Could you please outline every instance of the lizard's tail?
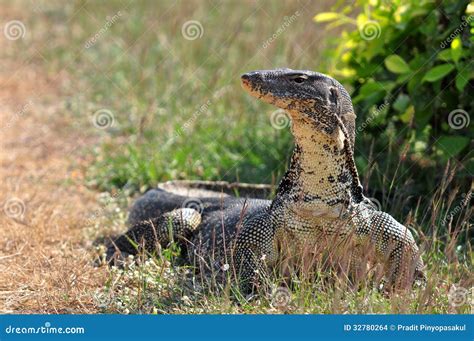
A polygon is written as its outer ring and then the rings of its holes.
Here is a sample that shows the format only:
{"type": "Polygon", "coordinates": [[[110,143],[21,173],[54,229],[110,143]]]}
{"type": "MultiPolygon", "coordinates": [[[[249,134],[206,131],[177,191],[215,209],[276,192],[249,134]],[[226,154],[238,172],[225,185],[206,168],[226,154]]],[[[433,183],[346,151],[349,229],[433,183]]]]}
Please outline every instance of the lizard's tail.
{"type": "Polygon", "coordinates": [[[116,260],[123,260],[124,256],[137,254],[142,248],[147,252],[151,254],[158,249],[158,245],[165,248],[172,242],[177,242],[181,244],[186,244],[192,234],[199,226],[201,222],[201,214],[192,208],[179,208],[163,214],[155,218],[143,221],[134,225],[124,234],[115,239],[108,248],[106,254],[107,263],[112,265],[117,264],[116,260]]]}
{"type": "Polygon", "coordinates": [[[238,183],[231,183],[223,181],[207,181],[181,180],[179,181],[171,181],[158,184],[157,189],[153,189],[149,191],[135,202],[130,211],[128,223],[131,226],[143,221],[151,219],[178,208],[195,208],[200,214],[204,210],[212,210],[217,208],[221,208],[221,200],[230,201],[235,200],[235,197],[267,198],[271,195],[273,188],[271,185],[238,183]]]}
{"type": "Polygon", "coordinates": [[[188,196],[201,197],[214,197],[223,195],[228,196],[251,197],[251,198],[268,199],[275,189],[275,186],[267,184],[256,184],[236,182],[218,181],[190,180],[174,180],[158,184],[158,188],[177,194],[188,196]]]}
{"type": "Polygon", "coordinates": [[[184,202],[190,197],[179,195],[160,189],[154,189],[147,192],[134,203],[130,211],[127,225],[132,226],[144,221],[152,219],[160,216],[175,209],[183,207],[184,202]]]}

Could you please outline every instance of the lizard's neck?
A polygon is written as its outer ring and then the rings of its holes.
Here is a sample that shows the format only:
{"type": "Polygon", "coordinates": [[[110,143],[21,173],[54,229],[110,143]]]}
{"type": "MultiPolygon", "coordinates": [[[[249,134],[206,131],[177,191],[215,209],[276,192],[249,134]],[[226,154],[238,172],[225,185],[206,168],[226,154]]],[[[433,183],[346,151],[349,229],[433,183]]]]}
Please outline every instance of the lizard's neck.
{"type": "Polygon", "coordinates": [[[331,135],[322,132],[310,123],[306,122],[293,120],[292,125],[292,132],[295,139],[295,146],[290,165],[279,186],[276,199],[310,210],[321,206],[334,207],[346,207],[350,200],[350,191],[352,180],[351,173],[347,166],[344,150],[344,136],[342,131],[338,128],[333,131],[331,135]]]}

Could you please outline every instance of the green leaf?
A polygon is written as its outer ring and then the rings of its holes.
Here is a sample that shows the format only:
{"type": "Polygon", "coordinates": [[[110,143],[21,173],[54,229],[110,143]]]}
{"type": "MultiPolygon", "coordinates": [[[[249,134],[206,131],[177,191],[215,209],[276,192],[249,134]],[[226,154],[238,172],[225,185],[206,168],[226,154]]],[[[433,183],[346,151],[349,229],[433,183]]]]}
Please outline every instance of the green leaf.
{"type": "Polygon", "coordinates": [[[471,158],[465,162],[466,172],[467,170],[468,174],[473,174],[474,172],[474,158],[471,158]]]}
{"type": "Polygon", "coordinates": [[[384,62],[387,69],[393,73],[402,74],[410,72],[411,70],[410,68],[403,58],[397,55],[391,55],[386,58],[384,62]]]}
{"type": "Polygon", "coordinates": [[[462,92],[464,89],[464,88],[468,82],[470,77],[470,71],[465,68],[461,70],[463,71],[458,72],[458,73],[455,80],[455,84],[457,89],[462,92]]]}
{"type": "Polygon", "coordinates": [[[450,49],[445,49],[438,53],[437,58],[438,59],[447,62],[451,61],[453,57],[452,58],[452,53],[450,49]]]}
{"type": "Polygon", "coordinates": [[[379,82],[374,81],[370,81],[361,86],[360,91],[359,91],[361,95],[366,96],[368,96],[373,93],[379,91],[386,91],[386,90],[383,84],[379,82]]]}
{"type": "Polygon", "coordinates": [[[426,73],[422,81],[434,82],[444,77],[448,74],[454,69],[454,65],[450,64],[443,64],[433,68],[426,73]]]}
{"type": "Polygon", "coordinates": [[[464,72],[459,72],[456,77],[456,89],[460,90],[458,91],[463,91],[464,89],[464,88],[469,80],[469,75],[468,75],[464,72]]]}
{"type": "Polygon", "coordinates": [[[397,84],[401,84],[404,83],[412,78],[412,73],[403,73],[405,74],[401,74],[397,77],[396,82],[397,84]]]}
{"type": "Polygon", "coordinates": [[[405,112],[401,115],[400,116],[400,120],[405,123],[407,123],[411,122],[414,116],[415,110],[413,105],[410,105],[405,112]]]}
{"type": "Polygon", "coordinates": [[[436,144],[438,148],[442,150],[446,155],[448,157],[453,157],[460,153],[468,144],[470,140],[468,137],[462,136],[452,136],[442,135],[436,144]]]}
{"type": "Polygon", "coordinates": [[[418,129],[422,129],[426,127],[426,126],[430,120],[434,113],[432,109],[430,108],[425,109],[427,110],[417,109],[415,111],[415,122],[417,126],[418,129]]]}
{"type": "Polygon", "coordinates": [[[377,103],[380,99],[384,97],[384,96],[388,90],[386,84],[387,83],[377,82],[371,80],[362,85],[357,96],[353,99],[353,103],[358,103],[363,101],[365,106],[370,106],[373,104],[377,103]]]}
{"type": "Polygon", "coordinates": [[[410,97],[405,94],[401,93],[400,94],[397,98],[393,104],[393,108],[399,112],[404,112],[407,108],[409,104],[410,100],[410,97]]]}
{"type": "Polygon", "coordinates": [[[343,16],[339,13],[333,12],[324,12],[316,15],[313,19],[316,22],[325,22],[332,21],[338,19],[339,19],[343,16]]]}
{"type": "Polygon", "coordinates": [[[422,73],[416,73],[409,81],[407,87],[407,89],[410,95],[416,94],[419,91],[421,82],[423,75],[422,73]]]}

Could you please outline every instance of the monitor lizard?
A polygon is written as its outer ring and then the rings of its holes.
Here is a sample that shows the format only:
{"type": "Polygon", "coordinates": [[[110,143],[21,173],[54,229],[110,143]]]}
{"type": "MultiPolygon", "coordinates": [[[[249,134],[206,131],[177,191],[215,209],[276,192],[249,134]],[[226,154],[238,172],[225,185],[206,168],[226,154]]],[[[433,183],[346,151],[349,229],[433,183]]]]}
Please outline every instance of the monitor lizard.
{"type": "Polygon", "coordinates": [[[238,198],[217,192],[206,192],[203,197],[195,198],[161,189],[151,190],[136,202],[131,210],[129,220],[131,227],[128,232],[116,239],[107,250],[108,261],[114,261],[119,251],[131,254],[137,254],[137,244],[141,244],[148,252],[153,252],[158,244],[165,247],[172,241],[179,243],[183,249],[188,262],[204,272],[211,272],[223,278],[228,274],[237,281],[243,292],[252,292],[266,285],[271,270],[278,270],[286,279],[296,272],[309,271],[317,264],[318,255],[325,252],[341,266],[343,262],[350,273],[365,272],[369,254],[373,253],[376,263],[383,266],[387,289],[406,289],[411,287],[415,279],[424,279],[423,263],[416,243],[410,231],[388,214],[377,210],[364,195],[354,161],[355,115],[350,96],[341,84],[331,77],[317,72],[286,69],[252,71],[241,76],[242,87],[252,96],[286,111],[291,119],[291,130],[295,144],[289,167],[280,182],[273,200],[250,198],[238,198]],[[189,206],[189,200],[195,200],[199,205],[189,206]],[[339,257],[342,253],[348,257],[339,257]]]}

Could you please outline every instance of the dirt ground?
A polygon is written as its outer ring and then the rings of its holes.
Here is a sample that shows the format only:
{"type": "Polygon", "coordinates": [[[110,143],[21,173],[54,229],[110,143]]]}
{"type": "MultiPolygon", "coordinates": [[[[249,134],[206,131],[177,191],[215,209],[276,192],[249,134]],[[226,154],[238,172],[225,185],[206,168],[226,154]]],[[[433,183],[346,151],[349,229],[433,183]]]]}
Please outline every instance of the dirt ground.
{"type": "Polygon", "coordinates": [[[95,303],[90,293],[104,283],[105,270],[92,267],[92,243],[87,236],[83,222],[88,213],[97,207],[96,193],[86,188],[81,180],[88,161],[83,157],[82,148],[95,143],[94,138],[76,134],[61,111],[66,95],[61,91],[65,83],[71,81],[64,72],[52,77],[34,63],[19,63],[12,58],[3,56],[0,76],[0,313],[96,313],[95,303]]]}

